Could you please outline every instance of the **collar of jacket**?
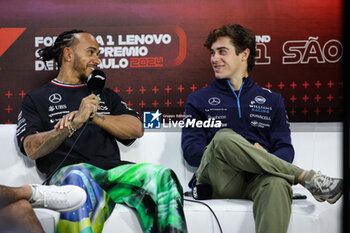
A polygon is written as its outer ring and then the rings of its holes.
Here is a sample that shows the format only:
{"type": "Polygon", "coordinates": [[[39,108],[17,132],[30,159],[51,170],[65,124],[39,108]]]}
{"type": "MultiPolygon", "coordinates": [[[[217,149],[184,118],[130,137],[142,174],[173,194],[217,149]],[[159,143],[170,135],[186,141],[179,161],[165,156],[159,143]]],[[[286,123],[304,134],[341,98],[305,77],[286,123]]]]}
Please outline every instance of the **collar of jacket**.
{"type": "MultiPolygon", "coordinates": [[[[215,79],[213,83],[214,86],[219,89],[226,92],[227,91],[229,91],[231,93],[230,87],[228,85],[226,79],[215,79]]],[[[245,89],[249,89],[251,87],[255,84],[251,79],[249,75],[247,78],[243,78],[245,79],[244,84],[242,88],[242,92],[244,92],[245,89]]]]}

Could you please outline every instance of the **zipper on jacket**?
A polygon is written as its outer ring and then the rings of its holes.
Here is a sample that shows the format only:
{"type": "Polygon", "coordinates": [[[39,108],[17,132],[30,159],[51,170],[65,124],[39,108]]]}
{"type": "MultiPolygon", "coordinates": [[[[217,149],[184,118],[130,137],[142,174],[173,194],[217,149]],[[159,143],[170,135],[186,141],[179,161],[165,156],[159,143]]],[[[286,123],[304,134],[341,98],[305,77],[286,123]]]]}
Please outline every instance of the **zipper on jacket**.
{"type": "Polygon", "coordinates": [[[235,96],[237,101],[238,110],[239,116],[240,119],[241,117],[241,113],[240,100],[239,100],[241,93],[245,80],[243,78],[243,81],[239,91],[238,96],[236,93],[233,89],[231,85],[229,80],[226,80],[231,90],[235,96]]]}

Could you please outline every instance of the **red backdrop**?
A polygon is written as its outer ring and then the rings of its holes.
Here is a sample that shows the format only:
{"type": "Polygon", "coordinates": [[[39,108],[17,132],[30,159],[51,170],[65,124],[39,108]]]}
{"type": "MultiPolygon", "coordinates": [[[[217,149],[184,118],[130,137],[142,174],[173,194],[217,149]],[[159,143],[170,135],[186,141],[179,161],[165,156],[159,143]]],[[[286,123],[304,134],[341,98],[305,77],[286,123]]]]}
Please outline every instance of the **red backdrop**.
{"type": "Polygon", "coordinates": [[[0,99],[0,123],[16,123],[20,102],[26,93],[42,85],[55,77],[57,72],[53,63],[49,64],[47,71],[36,55],[36,50],[45,45],[50,45],[56,36],[63,31],[75,28],[89,31],[97,37],[101,47],[102,68],[107,76],[107,86],[119,93],[131,107],[140,112],[159,109],[164,114],[174,114],[181,113],[188,94],[211,83],[214,78],[209,61],[209,52],[204,48],[203,44],[209,31],[222,25],[238,23],[253,30],[256,35],[258,55],[256,65],[251,73],[252,79],[259,84],[283,95],[290,121],[295,122],[312,122],[341,121],[342,111],[342,94],[341,65],[343,53],[342,30],[342,19],[343,3],[339,0],[286,0],[282,1],[264,0],[241,1],[237,0],[208,1],[198,0],[119,1],[105,0],[100,1],[80,0],[72,2],[67,0],[41,0],[33,2],[22,0],[0,1],[0,79],[1,84],[0,99]]]}

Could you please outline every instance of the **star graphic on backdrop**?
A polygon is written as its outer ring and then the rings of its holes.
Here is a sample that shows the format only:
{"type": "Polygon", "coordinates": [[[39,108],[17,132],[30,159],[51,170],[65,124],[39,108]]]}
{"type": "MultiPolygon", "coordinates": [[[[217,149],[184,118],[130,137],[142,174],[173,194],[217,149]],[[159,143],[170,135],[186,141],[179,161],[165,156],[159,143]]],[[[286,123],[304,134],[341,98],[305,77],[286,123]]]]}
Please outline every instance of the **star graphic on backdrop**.
{"type": "Polygon", "coordinates": [[[161,113],[159,113],[159,109],[158,108],[156,112],[151,114],[153,117],[151,121],[152,122],[160,116],[161,116],[161,113]]]}

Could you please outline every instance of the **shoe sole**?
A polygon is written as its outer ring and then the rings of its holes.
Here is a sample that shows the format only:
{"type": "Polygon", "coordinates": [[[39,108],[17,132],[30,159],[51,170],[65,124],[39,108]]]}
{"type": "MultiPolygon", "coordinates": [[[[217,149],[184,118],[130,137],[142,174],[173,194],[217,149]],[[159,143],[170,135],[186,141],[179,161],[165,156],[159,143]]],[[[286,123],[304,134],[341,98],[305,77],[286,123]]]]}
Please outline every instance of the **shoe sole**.
{"type": "Polygon", "coordinates": [[[337,202],[339,200],[343,193],[343,191],[340,192],[335,196],[329,199],[327,199],[327,202],[331,204],[333,204],[337,202]]]}
{"type": "Polygon", "coordinates": [[[321,198],[317,196],[313,195],[313,197],[319,202],[323,202],[327,200],[322,198],[321,198]]]}
{"type": "Polygon", "coordinates": [[[337,195],[329,199],[324,199],[314,196],[313,196],[317,201],[322,202],[323,202],[327,201],[328,203],[333,204],[337,202],[340,198],[343,193],[344,192],[339,192],[337,195]]]}

